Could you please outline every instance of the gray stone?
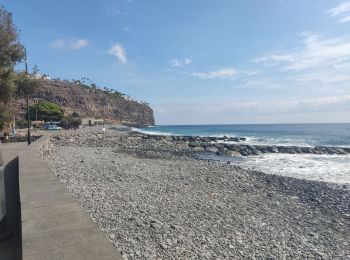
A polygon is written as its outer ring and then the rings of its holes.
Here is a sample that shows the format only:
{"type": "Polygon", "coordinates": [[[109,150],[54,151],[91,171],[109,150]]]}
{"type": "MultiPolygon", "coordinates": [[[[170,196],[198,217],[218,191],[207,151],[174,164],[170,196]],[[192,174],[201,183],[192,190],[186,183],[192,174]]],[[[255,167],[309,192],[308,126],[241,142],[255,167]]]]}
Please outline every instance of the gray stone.
{"type": "Polygon", "coordinates": [[[225,153],[225,155],[233,157],[240,157],[241,155],[239,152],[235,151],[227,150],[225,153]]]}

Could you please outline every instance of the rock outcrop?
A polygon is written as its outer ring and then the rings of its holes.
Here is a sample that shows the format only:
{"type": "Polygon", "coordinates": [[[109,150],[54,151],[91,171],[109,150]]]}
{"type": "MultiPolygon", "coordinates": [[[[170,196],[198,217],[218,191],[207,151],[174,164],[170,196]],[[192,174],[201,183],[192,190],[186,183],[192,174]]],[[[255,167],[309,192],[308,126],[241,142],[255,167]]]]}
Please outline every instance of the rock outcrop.
{"type": "MultiPolygon", "coordinates": [[[[88,87],[84,85],[65,81],[51,80],[41,80],[39,88],[34,97],[34,101],[47,100],[58,104],[64,109],[65,113],[77,112],[84,117],[101,117],[110,121],[110,122],[136,126],[145,126],[154,125],[153,111],[147,104],[128,99],[119,92],[110,92],[99,89],[88,87]]],[[[19,100],[14,101],[14,106],[18,116],[24,118],[25,112],[25,107],[24,100],[19,100]]]]}

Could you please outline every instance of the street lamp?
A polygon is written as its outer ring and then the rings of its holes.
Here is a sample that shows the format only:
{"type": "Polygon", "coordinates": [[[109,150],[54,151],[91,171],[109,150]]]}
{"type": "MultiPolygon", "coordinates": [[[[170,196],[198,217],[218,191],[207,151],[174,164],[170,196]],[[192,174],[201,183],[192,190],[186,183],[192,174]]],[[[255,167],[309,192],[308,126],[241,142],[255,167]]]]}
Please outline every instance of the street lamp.
{"type": "MultiPolygon", "coordinates": [[[[28,136],[27,141],[29,146],[31,143],[31,139],[30,124],[30,119],[29,102],[29,94],[26,90],[26,104],[28,119],[28,136]]],[[[25,70],[25,74],[27,78],[28,77],[28,73],[27,60],[27,54],[26,49],[23,45],[22,47],[24,51],[25,70]]]]}

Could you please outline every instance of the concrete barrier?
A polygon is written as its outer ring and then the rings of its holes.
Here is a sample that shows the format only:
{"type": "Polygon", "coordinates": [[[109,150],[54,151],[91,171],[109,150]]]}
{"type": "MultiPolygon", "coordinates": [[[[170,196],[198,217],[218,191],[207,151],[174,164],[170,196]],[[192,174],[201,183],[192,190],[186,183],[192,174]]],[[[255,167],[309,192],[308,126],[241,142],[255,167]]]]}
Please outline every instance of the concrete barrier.
{"type": "Polygon", "coordinates": [[[0,259],[17,260],[22,259],[22,248],[21,225],[21,207],[20,203],[19,180],[19,160],[17,156],[7,164],[0,167],[0,238],[0,259]]]}

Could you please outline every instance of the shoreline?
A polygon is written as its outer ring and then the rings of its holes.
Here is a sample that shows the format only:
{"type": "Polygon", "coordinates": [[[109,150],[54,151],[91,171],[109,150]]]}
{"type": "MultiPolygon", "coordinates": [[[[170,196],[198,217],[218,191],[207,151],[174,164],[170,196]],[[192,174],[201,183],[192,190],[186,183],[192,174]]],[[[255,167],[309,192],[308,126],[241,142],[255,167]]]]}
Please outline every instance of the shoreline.
{"type": "Polygon", "coordinates": [[[233,165],[207,160],[196,159],[191,156],[192,150],[184,145],[175,145],[169,140],[144,139],[129,132],[109,131],[104,136],[94,130],[89,133],[83,131],[65,136],[53,137],[50,150],[45,160],[53,171],[80,202],[94,220],[128,259],[185,258],[249,258],[286,257],[301,258],[309,257],[329,259],[350,256],[350,193],[348,185],[338,185],[275,175],[254,171],[245,170],[233,165]]]}

